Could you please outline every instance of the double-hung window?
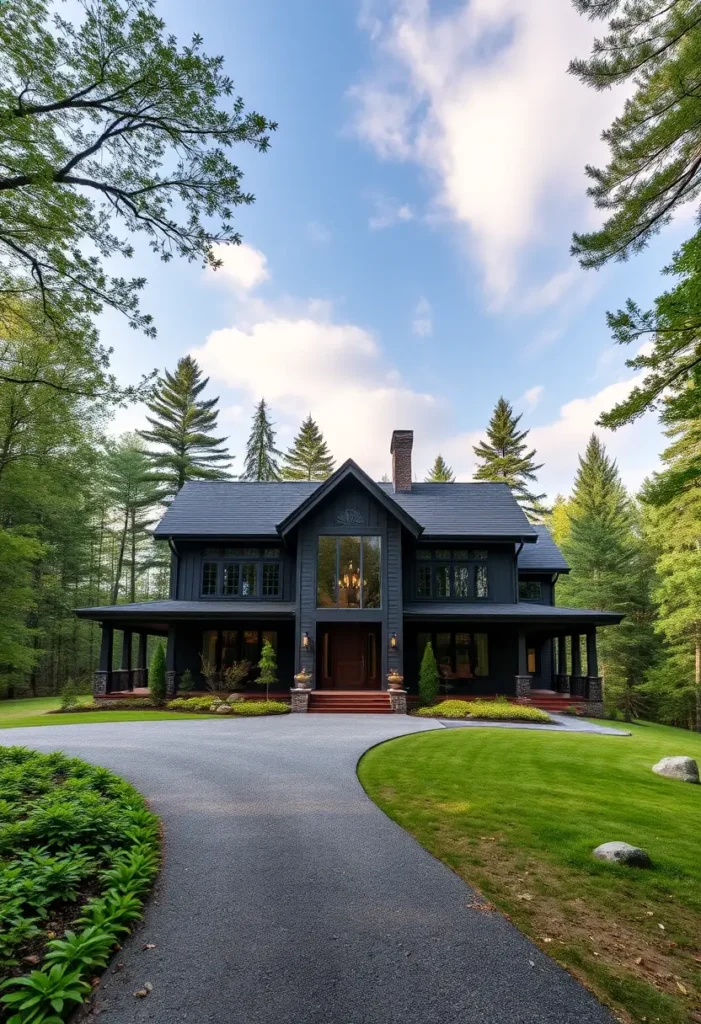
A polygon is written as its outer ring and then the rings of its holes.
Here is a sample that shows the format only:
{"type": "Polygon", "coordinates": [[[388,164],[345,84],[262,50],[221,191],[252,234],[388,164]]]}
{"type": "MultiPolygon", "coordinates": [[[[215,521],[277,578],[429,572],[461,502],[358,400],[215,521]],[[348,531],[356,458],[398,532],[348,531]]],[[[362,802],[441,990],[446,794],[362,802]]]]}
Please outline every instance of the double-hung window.
{"type": "Polygon", "coordinates": [[[420,548],[416,552],[416,561],[414,569],[414,589],[416,598],[421,599],[452,600],[462,601],[471,600],[483,600],[489,598],[489,588],[487,558],[487,551],[483,549],[453,548],[420,548]]]}
{"type": "Polygon", "coordinates": [[[220,597],[231,599],[279,598],[282,593],[282,572],[279,549],[243,547],[239,548],[205,548],[201,580],[201,596],[220,597]]]}

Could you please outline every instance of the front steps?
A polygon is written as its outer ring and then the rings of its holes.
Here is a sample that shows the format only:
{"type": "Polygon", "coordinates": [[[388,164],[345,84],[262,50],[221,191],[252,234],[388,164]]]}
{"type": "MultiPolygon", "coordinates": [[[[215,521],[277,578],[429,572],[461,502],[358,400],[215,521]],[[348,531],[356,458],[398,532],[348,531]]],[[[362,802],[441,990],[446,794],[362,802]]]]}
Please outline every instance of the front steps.
{"type": "Polygon", "coordinates": [[[586,703],[584,697],[561,694],[555,691],[547,690],[531,690],[529,703],[544,711],[556,714],[562,714],[567,708],[574,707],[578,707],[586,703]]]}
{"type": "Polygon", "coordinates": [[[309,696],[308,713],[377,714],[393,714],[388,693],[384,691],[357,690],[353,691],[319,690],[312,690],[309,696]]]}

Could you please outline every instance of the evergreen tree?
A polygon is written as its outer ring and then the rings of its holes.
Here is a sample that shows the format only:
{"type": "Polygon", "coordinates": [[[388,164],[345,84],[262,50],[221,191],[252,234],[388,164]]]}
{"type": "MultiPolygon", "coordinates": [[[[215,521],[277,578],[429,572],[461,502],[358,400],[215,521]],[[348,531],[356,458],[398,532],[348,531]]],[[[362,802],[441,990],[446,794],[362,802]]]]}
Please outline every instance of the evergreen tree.
{"type": "Polygon", "coordinates": [[[209,378],[202,379],[201,371],[196,361],[190,355],[179,360],[174,375],[167,371],[158,382],[153,399],[147,405],[153,415],[147,418],[153,429],[138,432],[145,441],[160,447],[148,453],[158,469],[170,496],[174,496],[188,479],[225,479],[229,477],[224,467],[229,465],[231,457],[224,445],[226,438],[214,437],[211,432],[216,428],[218,413],[217,409],[218,397],[206,400],[198,398],[209,382],[209,378]]]}
{"type": "Polygon", "coordinates": [[[440,677],[436,660],[431,641],[429,640],[425,647],[420,668],[418,686],[420,702],[424,707],[434,704],[439,691],[440,677]]]}
{"type": "Polygon", "coordinates": [[[568,506],[569,531],[561,544],[572,573],[559,580],[558,599],[565,605],[621,612],[626,615],[621,625],[599,631],[600,664],[606,687],[605,696],[609,706],[615,705],[629,717],[639,708],[638,688],[653,661],[655,648],[652,624],[654,614],[649,589],[651,574],[651,558],[640,538],[638,511],[622,484],[616,463],[608,457],[605,448],[593,434],[584,455],[580,457],[571,500],[568,506]]]}
{"type": "Polygon", "coordinates": [[[275,433],[272,422],[268,416],[268,408],[263,397],[256,407],[253,419],[253,425],[247,444],[244,471],[242,479],[254,481],[273,481],[281,479],[278,460],[282,453],[275,448],[275,433]]]}
{"type": "Polygon", "coordinates": [[[674,694],[674,706],[701,732],[701,482],[697,476],[701,457],[701,424],[697,421],[677,423],[666,432],[673,442],[662,454],[666,470],[645,484],[643,492],[647,512],[646,525],[658,552],[656,567],[656,584],[653,595],[658,607],[657,629],[665,639],[668,656],[666,668],[653,681],[667,690],[667,701],[674,694]],[[691,468],[697,475],[684,483],[680,483],[691,468]]]}
{"type": "Polygon", "coordinates": [[[266,702],[269,698],[269,687],[278,683],[276,655],[274,649],[268,640],[265,640],[262,645],[261,658],[259,662],[259,666],[260,672],[257,681],[258,685],[266,687],[266,702]]]}
{"type": "Polygon", "coordinates": [[[291,448],[285,453],[281,476],[287,480],[324,481],[334,472],[334,459],[330,454],[322,433],[310,414],[303,422],[291,448]]]}
{"type": "MultiPolygon", "coordinates": [[[[686,0],[637,0],[628,4],[619,0],[575,0],[575,6],[590,19],[611,19],[603,39],[596,39],[590,59],[573,61],[569,69],[587,85],[600,91],[627,82],[629,95],[620,114],[603,134],[611,155],[605,168],[586,167],[592,183],[588,191],[597,207],[608,212],[602,227],[590,233],[574,235],[572,250],[584,267],[599,267],[612,260],[624,260],[644,248],[652,238],[686,203],[697,205],[701,186],[701,124],[697,115],[697,84],[701,59],[701,33],[697,5],[686,0]]],[[[658,404],[671,387],[677,393],[697,371],[701,354],[701,234],[697,232],[676,254],[667,272],[680,278],[677,286],[660,297],[651,311],[644,311],[633,301],[607,318],[617,344],[629,344],[652,338],[654,347],[630,360],[629,366],[647,371],[642,381],[624,400],[600,418],[603,425],[614,428],[633,420],[658,404]]]]}
{"type": "Polygon", "coordinates": [[[164,701],[166,696],[166,660],[164,647],[162,643],[157,643],[154,650],[150,663],[148,679],[150,693],[154,700],[159,701],[164,701]]]}
{"type": "Polygon", "coordinates": [[[426,478],[426,482],[439,483],[445,483],[454,482],[454,474],[451,467],[447,465],[441,454],[438,454],[435,460],[431,470],[426,478]]]}
{"type": "Polygon", "coordinates": [[[535,465],[536,450],[527,451],[526,440],[529,430],[519,431],[518,426],[522,415],[514,416],[512,406],[501,396],[496,405],[487,430],[488,440],[473,448],[475,455],[483,461],[474,474],[475,479],[507,483],[516,499],[530,519],[538,521],[548,512],[541,502],[546,494],[533,494],[528,485],[536,480],[538,470],[542,468],[542,464],[535,465]]]}

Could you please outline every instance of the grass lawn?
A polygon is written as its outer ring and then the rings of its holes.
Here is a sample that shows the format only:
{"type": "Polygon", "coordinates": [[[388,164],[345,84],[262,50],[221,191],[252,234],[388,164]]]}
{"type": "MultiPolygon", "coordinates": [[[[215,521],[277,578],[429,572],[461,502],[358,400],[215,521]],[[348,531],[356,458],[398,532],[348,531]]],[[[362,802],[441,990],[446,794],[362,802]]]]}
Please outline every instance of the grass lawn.
{"type": "Polygon", "coordinates": [[[685,754],[701,760],[701,736],[681,730],[642,723],[630,727],[633,735],[627,738],[493,729],[445,730],[399,738],[368,751],[359,764],[359,777],[371,798],[425,847],[483,893],[487,902],[507,913],[520,929],[588,986],[625,1021],[674,1023],[701,1022],[701,787],[655,776],[650,767],[663,756],[685,754]],[[647,849],[655,866],[647,871],[596,862],[590,853],[601,842],[621,840],[647,849]]]}
{"type": "MultiPolygon", "coordinates": [[[[59,697],[42,697],[25,699],[0,701],[0,729],[8,729],[29,726],[48,726],[91,723],[148,721],[159,720],[177,720],[215,716],[163,711],[130,711],[80,712],[57,715],[46,713],[58,708],[61,702],[59,697]]],[[[84,703],[92,702],[92,697],[87,695],[78,699],[84,703]]]]}

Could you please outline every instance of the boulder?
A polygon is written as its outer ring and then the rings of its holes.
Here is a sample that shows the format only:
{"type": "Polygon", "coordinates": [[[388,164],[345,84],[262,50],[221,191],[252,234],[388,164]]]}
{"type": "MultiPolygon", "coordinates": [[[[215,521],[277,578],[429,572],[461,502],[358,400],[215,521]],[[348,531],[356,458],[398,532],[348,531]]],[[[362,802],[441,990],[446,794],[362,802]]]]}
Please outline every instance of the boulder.
{"type": "Polygon", "coordinates": [[[232,708],[227,703],[222,703],[215,708],[216,714],[232,714],[232,708]]]}
{"type": "Polygon", "coordinates": [[[619,863],[637,867],[650,867],[652,862],[647,852],[642,849],[621,841],[614,841],[602,844],[593,851],[593,856],[600,860],[619,863]]]}
{"type": "Polygon", "coordinates": [[[241,702],[245,699],[242,693],[232,693],[226,698],[226,702],[229,704],[241,702]]]}
{"type": "Polygon", "coordinates": [[[694,759],[686,756],[670,756],[662,759],[652,767],[653,772],[663,776],[681,781],[698,784],[700,782],[698,765],[694,759]]]}

